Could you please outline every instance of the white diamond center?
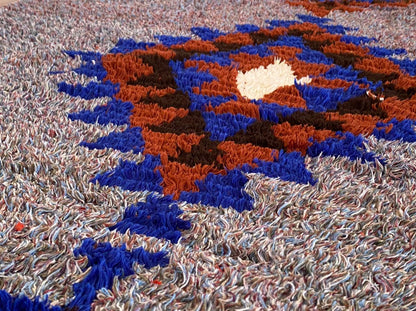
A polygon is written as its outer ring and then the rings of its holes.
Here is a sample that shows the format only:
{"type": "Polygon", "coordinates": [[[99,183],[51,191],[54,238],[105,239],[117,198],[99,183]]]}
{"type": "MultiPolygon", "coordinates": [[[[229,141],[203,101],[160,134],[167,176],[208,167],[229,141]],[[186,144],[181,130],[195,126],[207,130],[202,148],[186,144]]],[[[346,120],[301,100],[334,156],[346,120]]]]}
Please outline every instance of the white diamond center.
{"type": "Polygon", "coordinates": [[[237,80],[237,86],[242,96],[251,99],[260,99],[276,90],[277,88],[285,86],[291,86],[295,84],[295,80],[299,84],[306,84],[311,82],[311,78],[308,76],[297,79],[290,65],[278,58],[276,58],[273,63],[270,64],[266,67],[262,66],[250,70],[243,73],[242,71],[238,71],[237,80]]]}

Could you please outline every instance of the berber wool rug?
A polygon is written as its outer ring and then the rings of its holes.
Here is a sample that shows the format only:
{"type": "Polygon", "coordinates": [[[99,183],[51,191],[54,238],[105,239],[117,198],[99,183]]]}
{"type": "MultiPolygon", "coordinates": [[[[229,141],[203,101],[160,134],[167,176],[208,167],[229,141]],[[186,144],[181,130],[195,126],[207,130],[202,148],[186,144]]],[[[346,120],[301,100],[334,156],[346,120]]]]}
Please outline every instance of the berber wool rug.
{"type": "Polygon", "coordinates": [[[416,310],[416,4],[411,1],[331,0],[235,1],[190,1],[22,0],[0,8],[0,194],[0,310],[58,311],[117,310],[416,310]]]}

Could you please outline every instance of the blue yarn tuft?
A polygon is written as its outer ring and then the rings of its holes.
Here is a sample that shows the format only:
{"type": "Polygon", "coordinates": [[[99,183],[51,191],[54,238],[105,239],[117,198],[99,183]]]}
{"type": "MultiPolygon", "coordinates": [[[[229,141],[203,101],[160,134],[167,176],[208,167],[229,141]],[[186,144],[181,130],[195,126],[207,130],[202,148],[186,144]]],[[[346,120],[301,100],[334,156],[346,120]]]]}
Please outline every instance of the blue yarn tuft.
{"type": "Polygon", "coordinates": [[[357,30],[357,29],[349,27],[345,27],[340,25],[321,25],[322,28],[326,29],[329,33],[334,34],[340,34],[345,35],[347,31],[357,30]]]}
{"type": "Polygon", "coordinates": [[[340,42],[351,43],[352,43],[359,46],[359,45],[368,43],[376,41],[376,39],[375,38],[371,38],[360,36],[344,35],[340,40],[342,41],[340,42]]]}
{"type": "Polygon", "coordinates": [[[212,107],[216,107],[231,100],[237,100],[237,96],[222,97],[224,96],[211,96],[192,93],[189,96],[191,100],[190,111],[206,111],[206,109],[210,104],[212,107]]]}
{"type": "Polygon", "coordinates": [[[95,98],[106,97],[106,96],[111,97],[116,94],[119,90],[119,84],[114,84],[108,81],[101,83],[91,81],[85,86],[78,84],[74,85],[63,82],[58,83],[58,91],[66,93],[71,96],[75,97],[78,96],[84,99],[90,100],[95,98]]]}
{"type": "Polygon", "coordinates": [[[406,59],[400,60],[393,58],[388,58],[393,62],[401,67],[401,69],[408,73],[411,76],[416,76],[416,60],[412,60],[406,59]]]}
{"type": "Polygon", "coordinates": [[[142,137],[141,132],[142,131],[140,127],[132,127],[134,128],[129,128],[124,131],[119,133],[113,132],[107,136],[101,137],[95,142],[87,143],[89,142],[81,142],[80,145],[91,149],[100,149],[111,148],[119,150],[125,152],[133,151],[133,153],[137,154],[143,151],[145,143],[142,137]]]}
{"type": "Polygon", "coordinates": [[[194,27],[190,29],[192,33],[198,36],[203,40],[212,41],[219,37],[223,35],[225,35],[227,34],[216,29],[211,29],[207,27],[194,27]]]}
{"type": "Polygon", "coordinates": [[[303,38],[296,36],[282,35],[284,36],[279,36],[279,38],[277,40],[266,43],[266,45],[271,46],[284,46],[295,47],[303,49],[306,49],[306,46],[304,44],[303,38]]]}
{"type": "Polygon", "coordinates": [[[86,269],[92,267],[87,276],[81,281],[73,285],[74,294],[75,296],[68,306],[69,308],[73,308],[77,307],[79,311],[87,311],[91,310],[91,304],[96,296],[96,291],[102,288],[108,289],[112,287],[114,277],[124,278],[134,273],[133,266],[134,263],[142,264],[148,269],[157,265],[166,266],[169,262],[166,252],[149,253],[141,247],[128,252],[125,245],[118,247],[112,247],[110,243],[97,243],[92,239],[88,238],[83,241],[82,245],[74,250],[75,257],[83,256],[87,256],[88,262],[86,269]]]}
{"type": "Polygon", "coordinates": [[[163,180],[159,171],[155,171],[156,167],[161,165],[160,158],[150,155],[146,155],[144,161],[138,164],[131,161],[124,161],[120,159],[119,164],[116,168],[108,172],[101,174],[99,174],[91,180],[92,183],[99,182],[100,185],[114,186],[118,186],[125,190],[136,191],[142,191],[147,190],[162,193],[163,191],[161,184],[163,180]]]}
{"type": "Polygon", "coordinates": [[[203,112],[202,115],[204,119],[206,124],[205,131],[210,132],[211,134],[211,140],[224,141],[228,137],[232,136],[240,130],[246,130],[247,126],[255,122],[257,120],[238,114],[234,115],[230,113],[220,114],[216,114],[212,111],[210,112],[203,112]]]}
{"type": "Polygon", "coordinates": [[[308,109],[317,112],[324,112],[328,110],[336,109],[338,104],[344,102],[353,97],[359,96],[365,93],[365,90],[360,88],[357,84],[351,85],[348,89],[340,88],[334,89],[322,88],[306,85],[295,84],[297,88],[306,102],[308,109]]]}
{"type": "Polygon", "coordinates": [[[144,50],[148,48],[152,47],[156,45],[155,43],[141,42],[136,42],[135,40],[131,39],[119,39],[119,40],[115,47],[110,50],[109,53],[117,54],[118,53],[126,54],[135,50],[144,50]]]}
{"type": "Polygon", "coordinates": [[[297,14],[296,16],[304,22],[307,22],[319,25],[320,26],[327,24],[327,23],[332,21],[332,19],[328,18],[324,18],[316,17],[311,15],[297,14]]]}
{"type": "Polygon", "coordinates": [[[190,57],[191,60],[202,60],[208,63],[217,63],[222,66],[229,66],[232,64],[232,60],[228,57],[230,53],[224,52],[219,52],[214,55],[200,54],[196,54],[190,57]]]}
{"type": "Polygon", "coordinates": [[[160,198],[153,195],[151,195],[146,198],[146,202],[140,202],[131,206],[125,210],[123,220],[119,222],[115,225],[109,228],[111,230],[116,230],[124,234],[128,229],[131,233],[142,234],[159,238],[164,238],[171,241],[173,243],[177,243],[181,235],[180,230],[186,230],[190,229],[191,225],[189,221],[183,220],[177,217],[183,213],[175,202],[168,195],[160,198]]]}
{"type": "Polygon", "coordinates": [[[21,295],[17,297],[12,297],[10,294],[3,290],[0,290],[0,311],[61,311],[62,309],[58,306],[50,307],[50,304],[47,299],[44,301],[40,301],[38,297],[34,298],[33,300],[24,295],[21,295]]]}
{"type": "Polygon", "coordinates": [[[282,150],[280,150],[278,160],[270,162],[255,159],[254,162],[258,167],[254,168],[251,167],[246,164],[242,168],[243,171],[249,173],[260,173],[273,178],[279,177],[283,180],[296,182],[306,184],[308,183],[313,185],[317,182],[314,180],[311,173],[306,168],[304,163],[304,159],[301,154],[302,153],[296,152],[286,153],[282,150]]]}
{"type": "Polygon", "coordinates": [[[202,84],[205,82],[211,82],[219,79],[207,72],[199,71],[197,67],[193,67],[185,68],[184,62],[178,61],[170,61],[169,64],[172,70],[175,75],[175,81],[177,85],[181,90],[190,94],[193,92],[192,88],[197,87],[201,88],[202,84]]]}
{"type": "Polygon", "coordinates": [[[80,111],[76,113],[72,113],[68,114],[69,119],[73,120],[80,120],[86,123],[93,124],[97,122],[102,125],[106,125],[112,123],[118,125],[130,124],[130,119],[131,112],[134,106],[131,102],[125,102],[115,99],[111,99],[106,105],[100,106],[95,107],[93,111],[85,110],[80,111]]]}
{"type": "Polygon", "coordinates": [[[102,56],[102,54],[98,52],[88,51],[82,51],[68,50],[64,50],[63,52],[73,59],[77,56],[80,56],[82,61],[89,61],[96,60],[100,60],[102,56]]]}
{"type": "Polygon", "coordinates": [[[268,44],[260,44],[258,45],[248,45],[244,46],[239,49],[235,50],[236,51],[231,52],[232,54],[245,53],[252,55],[257,55],[261,57],[266,57],[274,54],[269,50],[269,48],[268,44]]]}
{"type": "Polygon", "coordinates": [[[234,169],[229,171],[228,171],[226,175],[217,175],[210,173],[208,175],[204,180],[195,182],[199,190],[198,192],[182,192],[179,199],[191,203],[200,203],[217,207],[227,208],[231,207],[240,212],[247,210],[252,210],[253,199],[243,190],[244,186],[248,180],[246,176],[239,170],[234,169]]]}
{"type": "Polygon", "coordinates": [[[406,119],[402,121],[398,121],[395,117],[392,120],[386,123],[380,122],[376,124],[377,129],[374,129],[372,134],[379,139],[394,140],[402,140],[406,142],[416,142],[416,134],[414,128],[416,124],[415,120],[406,119]],[[388,131],[388,126],[393,125],[390,131],[388,131]]]}
{"type": "Polygon", "coordinates": [[[97,77],[101,81],[106,77],[107,73],[106,69],[102,65],[102,54],[98,52],[69,51],[68,50],[63,52],[72,58],[76,58],[74,57],[79,55],[83,63],[79,68],[73,69],[73,71],[79,74],[83,74],[89,77],[97,77]]]}
{"type": "Polygon", "coordinates": [[[298,24],[299,24],[299,22],[294,20],[287,21],[283,20],[266,20],[265,22],[269,24],[271,26],[270,28],[282,27],[286,28],[293,25],[298,24]]]}
{"type": "Polygon", "coordinates": [[[361,159],[363,161],[374,162],[376,158],[382,163],[385,161],[375,156],[374,152],[367,152],[363,143],[365,140],[362,135],[356,136],[349,132],[343,133],[337,131],[338,138],[329,138],[322,142],[314,142],[312,146],[307,149],[307,154],[312,157],[317,157],[322,153],[323,156],[340,156],[347,157],[353,161],[357,159],[361,159]]]}
{"type": "Polygon", "coordinates": [[[407,53],[405,49],[389,49],[381,47],[377,47],[369,46],[370,54],[371,54],[377,57],[385,57],[395,55],[400,55],[405,54],[407,53]]]}
{"type": "Polygon", "coordinates": [[[236,29],[238,32],[245,33],[250,33],[255,32],[261,29],[257,25],[249,24],[239,24],[241,25],[236,25],[236,29]]]}
{"type": "Polygon", "coordinates": [[[279,118],[278,116],[286,117],[292,114],[296,111],[301,111],[305,109],[299,108],[293,108],[273,103],[269,104],[270,103],[264,103],[263,101],[259,100],[253,100],[252,102],[258,105],[259,107],[259,112],[262,119],[262,120],[266,120],[271,121],[277,123],[279,122],[279,118]]]}
{"type": "Polygon", "coordinates": [[[325,78],[333,80],[334,79],[340,79],[348,81],[356,81],[358,76],[358,71],[354,70],[352,66],[347,67],[347,68],[336,65],[332,67],[323,75],[325,78]]]}
{"type": "Polygon", "coordinates": [[[296,55],[299,60],[304,61],[308,63],[316,63],[320,64],[331,65],[333,64],[333,60],[327,57],[321,52],[305,48],[304,48],[301,53],[297,53],[296,55]]]}

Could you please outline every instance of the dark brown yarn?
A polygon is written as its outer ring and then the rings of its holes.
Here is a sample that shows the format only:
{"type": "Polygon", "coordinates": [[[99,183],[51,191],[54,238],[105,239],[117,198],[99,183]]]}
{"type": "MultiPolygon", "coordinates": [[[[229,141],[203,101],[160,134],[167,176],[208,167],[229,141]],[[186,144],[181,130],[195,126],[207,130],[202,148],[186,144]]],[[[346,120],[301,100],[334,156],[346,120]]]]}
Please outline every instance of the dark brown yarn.
{"type": "Polygon", "coordinates": [[[357,61],[359,58],[360,60],[360,56],[355,55],[351,54],[346,54],[328,53],[324,53],[325,56],[332,59],[335,64],[345,68],[349,66],[353,66],[357,61]]]}
{"type": "Polygon", "coordinates": [[[383,85],[384,89],[383,94],[385,98],[392,97],[396,97],[401,100],[408,99],[412,98],[416,93],[416,87],[412,87],[405,90],[397,88],[392,84],[387,83],[383,85]]]}
{"type": "Polygon", "coordinates": [[[186,116],[174,118],[171,122],[164,122],[157,126],[152,126],[148,127],[155,132],[168,133],[183,134],[181,133],[189,134],[194,133],[198,135],[204,133],[205,127],[205,122],[200,111],[190,111],[186,116]]]}
{"type": "Polygon", "coordinates": [[[176,54],[173,60],[178,61],[182,61],[186,59],[188,59],[192,56],[196,54],[205,54],[204,52],[194,51],[186,51],[182,49],[172,49],[174,50],[176,54]]]}
{"type": "Polygon", "coordinates": [[[167,108],[171,107],[178,108],[188,109],[191,103],[189,96],[180,90],[176,90],[175,93],[162,96],[148,96],[142,99],[140,103],[151,104],[157,104],[162,108],[167,108]]]}
{"type": "Polygon", "coordinates": [[[141,76],[134,80],[130,80],[126,83],[129,85],[133,85],[150,86],[162,89],[170,87],[176,90],[177,86],[173,76],[172,71],[169,65],[169,61],[163,57],[157,54],[149,54],[147,55],[142,55],[138,56],[144,64],[147,64],[153,67],[154,73],[146,76],[141,76]]]}
{"type": "Polygon", "coordinates": [[[329,11],[335,8],[336,6],[337,8],[337,3],[334,1],[325,1],[323,2],[319,2],[319,4],[318,5],[324,8],[329,11]]]}
{"type": "Polygon", "coordinates": [[[310,40],[306,39],[304,39],[304,45],[314,50],[322,52],[323,51],[323,47],[331,45],[333,43],[329,40],[319,41],[310,40]]]}
{"type": "Polygon", "coordinates": [[[216,42],[215,42],[214,44],[218,49],[220,51],[225,52],[237,50],[244,46],[243,44],[235,43],[216,42]]]}
{"type": "Polygon", "coordinates": [[[235,135],[226,139],[227,141],[231,140],[239,144],[246,144],[250,143],[256,146],[265,147],[279,150],[284,148],[284,144],[280,139],[276,138],[272,129],[274,123],[269,121],[259,120],[248,126],[246,130],[242,130],[238,131],[235,135]]]}
{"type": "Polygon", "coordinates": [[[352,98],[349,100],[338,105],[336,110],[340,115],[349,113],[352,114],[366,114],[379,117],[383,119],[388,117],[386,112],[382,110],[379,106],[380,100],[371,98],[365,94],[360,96],[352,98]]]}
{"type": "Polygon", "coordinates": [[[374,72],[366,71],[362,71],[358,74],[358,78],[366,78],[370,81],[375,82],[381,81],[385,82],[387,81],[391,81],[398,78],[400,74],[396,73],[392,73],[388,74],[374,72]]]}
{"type": "Polygon", "coordinates": [[[282,28],[276,27],[278,28],[270,29],[264,29],[266,28],[260,29],[261,30],[255,32],[249,33],[250,37],[255,45],[266,43],[270,41],[271,40],[276,40],[281,36],[286,34],[288,29],[280,27],[282,28]]]}
{"type": "Polygon", "coordinates": [[[223,151],[218,149],[219,141],[214,141],[207,137],[203,137],[198,145],[193,145],[189,153],[181,151],[179,152],[179,156],[176,158],[170,158],[171,161],[176,161],[180,163],[183,163],[191,167],[192,167],[198,164],[207,165],[213,165],[218,168],[223,168],[223,166],[217,161],[218,157],[223,155],[223,151]]]}
{"type": "Polygon", "coordinates": [[[263,44],[273,40],[276,40],[276,38],[274,38],[271,36],[264,33],[254,32],[255,33],[250,33],[250,36],[253,41],[255,45],[263,44]]]}
{"type": "Polygon", "coordinates": [[[285,117],[279,116],[279,123],[283,123],[285,121],[289,122],[292,125],[310,125],[314,127],[319,130],[330,130],[335,132],[342,130],[342,123],[338,121],[330,121],[325,119],[324,115],[313,111],[296,111],[289,116],[285,117]]]}
{"type": "Polygon", "coordinates": [[[296,29],[289,29],[287,33],[288,36],[297,36],[301,37],[305,34],[311,34],[315,32],[313,30],[309,30],[305,29],[304,30],[296,29]]]}

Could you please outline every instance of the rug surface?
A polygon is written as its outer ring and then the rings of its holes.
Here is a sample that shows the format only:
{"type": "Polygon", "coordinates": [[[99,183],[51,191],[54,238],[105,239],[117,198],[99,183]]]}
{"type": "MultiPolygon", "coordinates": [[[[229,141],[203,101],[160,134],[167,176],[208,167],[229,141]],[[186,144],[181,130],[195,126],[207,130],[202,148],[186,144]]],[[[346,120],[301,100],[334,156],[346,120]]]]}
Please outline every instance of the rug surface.
{"type": "Polygon", "coordinates": [[[361,11],[367,8],[376,6],[379,7],[405,7],[411,3],[416,3],[412,0],[389,0],[385,1],[371,0],[357,0],[359,1],[351,0],[287,0],[287,3],[294,6],[302,6],[306,9],[311,12],[315,15],[321,17],[325,16],[334,10],[338,10],[346,12],[350,12],[361,11]]]}
{"type": "Polygon", "coordinates": [[[1,211],[0,310],[416,310],[415,290],[416,144],[416,6],[410,1],[255,1],[247,2],[189,1],[165,2],[70,0],[66,1],[23,1],[1,8],[1,98],[0,169],[1,211]]]}

